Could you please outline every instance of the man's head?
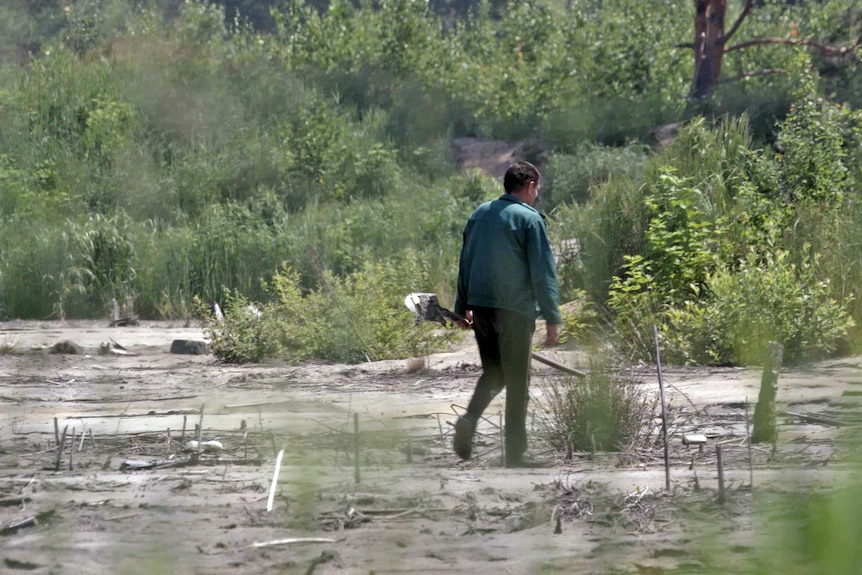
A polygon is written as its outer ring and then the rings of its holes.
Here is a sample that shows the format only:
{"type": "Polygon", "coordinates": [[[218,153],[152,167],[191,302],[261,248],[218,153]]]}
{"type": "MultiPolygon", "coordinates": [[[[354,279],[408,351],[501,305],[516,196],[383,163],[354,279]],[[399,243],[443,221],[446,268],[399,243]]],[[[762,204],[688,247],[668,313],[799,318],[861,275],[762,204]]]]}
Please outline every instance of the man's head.
{"type": "Polygon", "coordinates": [[[529,162],[521,161],[513,164],[509,167],[504,177],[504,188],[506,193],[515,195],[530,205],[534,204],[541,186],[541,175],[537,168],[529,162]]]}

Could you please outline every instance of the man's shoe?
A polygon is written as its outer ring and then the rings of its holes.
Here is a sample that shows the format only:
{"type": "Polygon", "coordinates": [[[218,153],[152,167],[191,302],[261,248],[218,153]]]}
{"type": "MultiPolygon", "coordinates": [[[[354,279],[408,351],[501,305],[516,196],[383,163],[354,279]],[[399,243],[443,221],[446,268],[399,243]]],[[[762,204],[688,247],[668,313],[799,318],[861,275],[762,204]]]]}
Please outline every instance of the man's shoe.
{"type": "Polygon", "coordinates": [[[456,455],[460,458],[466,460],[471,458],[472,454],[472,449],[473,437],[475,429],[475,423],[469,419],[460,416],[455,425],[455,431],[453,445],[456,455]]]}

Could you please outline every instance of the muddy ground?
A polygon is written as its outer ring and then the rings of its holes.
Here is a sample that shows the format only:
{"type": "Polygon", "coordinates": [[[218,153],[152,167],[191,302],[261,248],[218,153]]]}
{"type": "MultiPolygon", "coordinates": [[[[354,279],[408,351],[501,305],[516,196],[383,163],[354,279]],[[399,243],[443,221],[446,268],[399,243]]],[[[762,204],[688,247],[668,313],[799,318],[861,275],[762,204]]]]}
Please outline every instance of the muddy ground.
{"type": "MultiPolygon", "coordinates": [[[[159,322],[110,329],[105,322],[7,322],[0,325],[0,573],[380,574],[385,573],[656,573],[745,572],[771,542],[760,540],[769,523],[767,507],[756,503],[808,490],[830,489],[853,471],[845,462],[839,422],[852,423],[862,385],[862,358],[855,357],[782,372],[779,383],[780,436],[777,445],[746,447],[746,403],[757,399],[761,373],[755,369],[664,368],[670,423],[670,491],[666,490],[662,446],[625,453],[574,453],[569,460],[546,447],[537,428],[532,433],[531,454],[547,467],[508,470],[499,466],[499,397],[481,424],[475,460],[460,462],[451,452],[451,425],[469,398],[478,370],[478,354],[469,340],[459,350],[415,361],[392,361],[354,365],[221,365],[210,355],[170,354],[173,339],[204,339],[199,328],[159,322]],[[219,441],[224,449],[216,453],[183,449],[202,421],[202,441],[219,441]],[[718,504],[716,446],[723,447],[727,501],[718,504]],[[45,348],[67,339],[82,347],[80,355],[54,354],[45,348]],[[267,511],[277,452],[284,451],[271,511],[267,511]],[[704,450],[682,444],[683,434],[706,434],[704,450]],[[100,354],[100,345],[120,343],[129,355],[100,354]],[[359,422],[358,477],[354,427],[359,422]],[[57,435],[67,434],[58,459],[57,435]]],[[[531,422],[541,421],[542,389],[560,373],[535,363],[531,422]]],[[[655,367],[641,365],[634,375],[639,385],[658,390],[655,367]]],[[[576,353],[544,352],[562,362],[579,367],[576,353]]]]}

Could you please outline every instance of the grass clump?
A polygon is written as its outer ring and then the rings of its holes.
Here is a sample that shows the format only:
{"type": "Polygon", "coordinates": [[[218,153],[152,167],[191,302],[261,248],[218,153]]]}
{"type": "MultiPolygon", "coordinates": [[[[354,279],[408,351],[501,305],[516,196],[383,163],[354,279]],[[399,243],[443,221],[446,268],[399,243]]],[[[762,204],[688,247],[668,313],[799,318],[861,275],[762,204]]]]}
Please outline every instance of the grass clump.
{"type": "Polygon", "coordinates": [[[568,453],[574,451],[622,451],[635,447],[648,445],[653,438],[655,429],[654,422],[658,398],[656,393],[646,389],[620,370],[612,369],[599,360],[591,359],[590,371],[585,379],[566,377],[552,379],[545,385],[541,408],[545,413],[542,423],[543,432],[549,444],[556,450],[568,453]]]}

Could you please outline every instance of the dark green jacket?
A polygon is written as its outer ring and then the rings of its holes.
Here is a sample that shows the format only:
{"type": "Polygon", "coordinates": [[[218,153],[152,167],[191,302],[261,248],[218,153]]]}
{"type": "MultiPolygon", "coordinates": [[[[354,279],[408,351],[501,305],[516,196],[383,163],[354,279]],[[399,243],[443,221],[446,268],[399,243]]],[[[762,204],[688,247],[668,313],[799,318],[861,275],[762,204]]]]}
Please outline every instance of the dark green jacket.
{"type": "Polygon", "coordinates": [[[508,193],[498,199],[484,203],[476,209],[469,219],[463,233],[463,245],[460,257],[458,285],[454,312],[462,316],[472,306],[500,308],[520,313],[531,318],[542,317],[549,323],[562,323],[559,307],[558,287],[554,257],[551,249],[544,220],[537,210],[508,193]]]}

